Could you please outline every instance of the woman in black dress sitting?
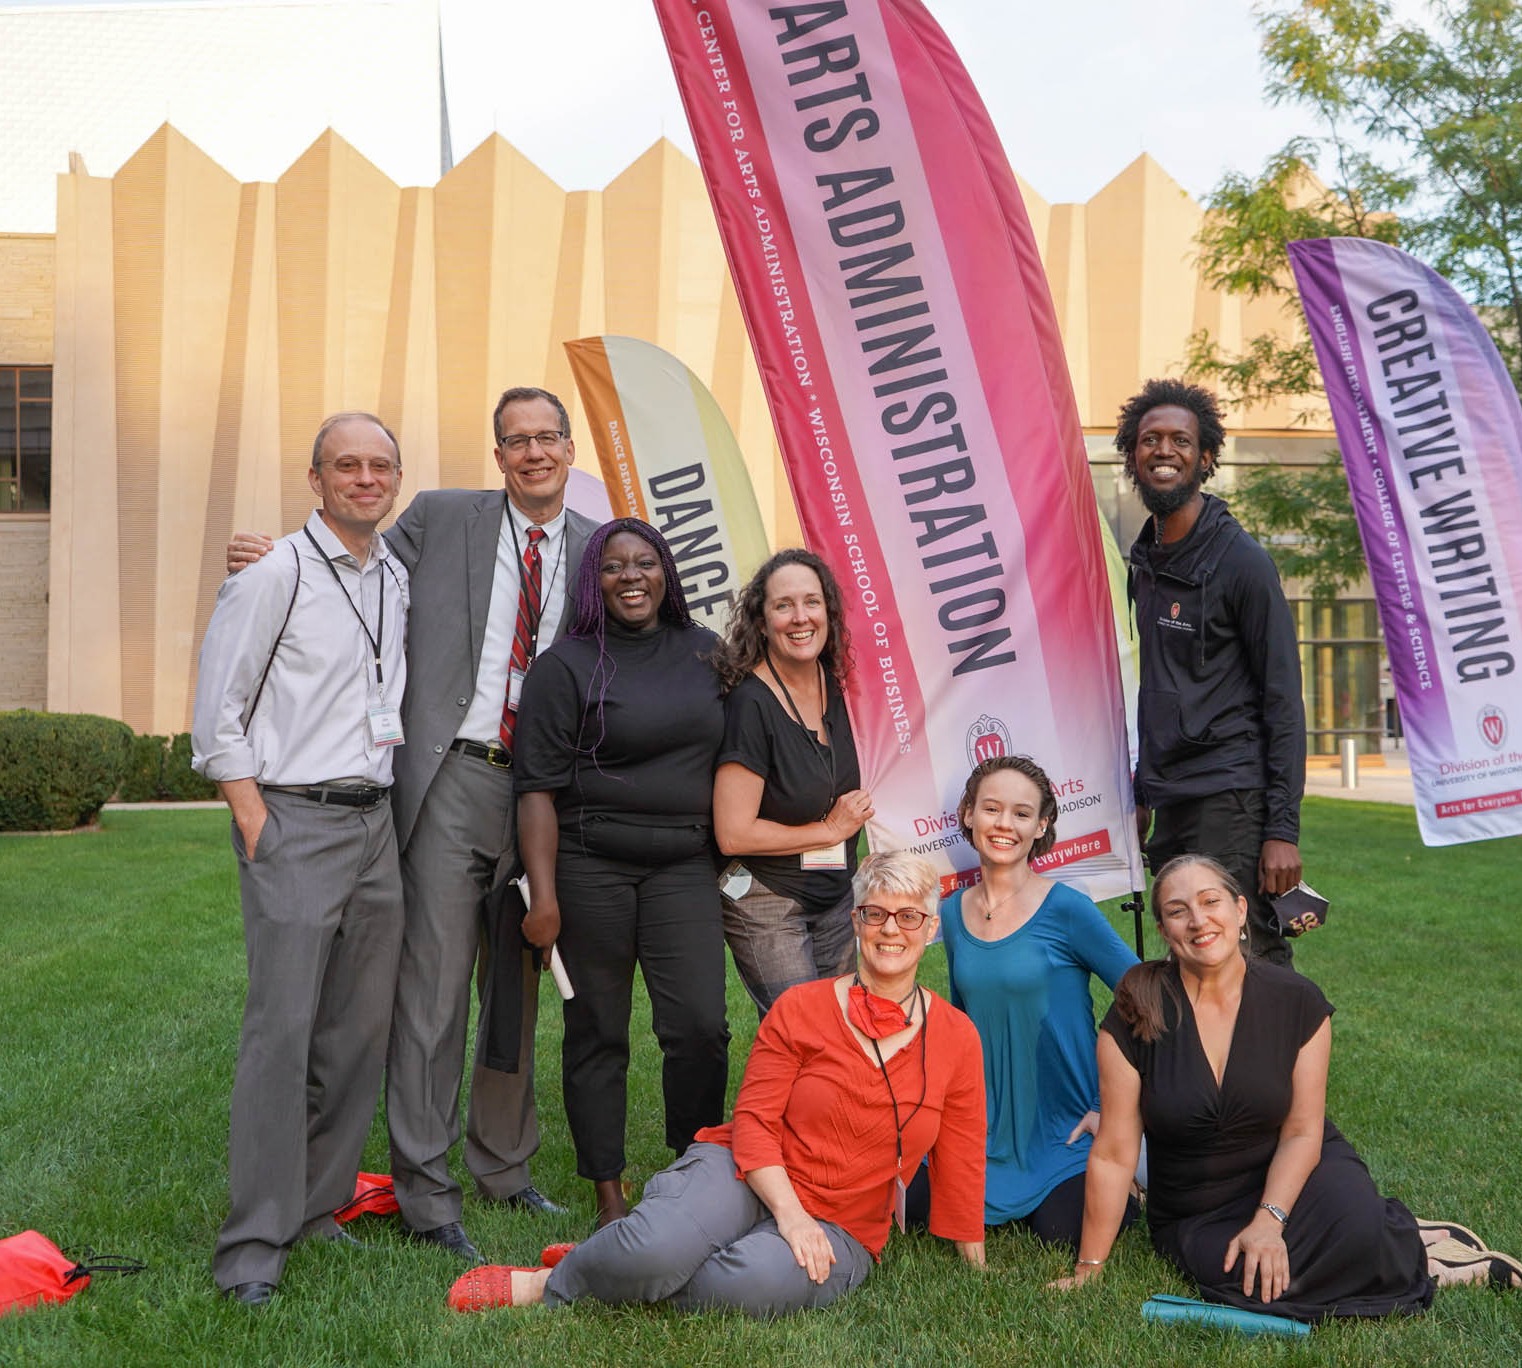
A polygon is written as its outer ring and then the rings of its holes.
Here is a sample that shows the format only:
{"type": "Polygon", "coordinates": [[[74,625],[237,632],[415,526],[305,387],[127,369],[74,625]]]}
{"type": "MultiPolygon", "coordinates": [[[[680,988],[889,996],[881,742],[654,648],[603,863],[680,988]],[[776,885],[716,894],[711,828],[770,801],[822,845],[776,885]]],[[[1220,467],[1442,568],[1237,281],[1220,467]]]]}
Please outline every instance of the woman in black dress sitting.
{"type": "Polygon", "coordinates": [[[1324,1115],[1332,1008],[1316,986],[1292,970],[1245,956],[1247,903],[1231,876],[1208,856],[1184,855],[1166,864],[1152,887],[1153,909],[1170,958],[1138,965],[1122,979],[1099,1036],[1100,1127],[1089,1158],[1084,1225],[1075,1273],[1061,1285],[1074,1287],[1100,1274],[1118,1229],[1144,1132],[1149,1152],[1148,1217],[1155,1249],[1197,1283],[1205,1299],[1305,1320],[1421,1311],[1430,1304],[1435,1285],[1486,1279],[1514,1286],[1522,1264],[1488,1250],[1462,1226],[1419,1221],[1398,1201],[1381,1197],[1358,1154],[1324,1115]]]}
{"type": "Polygon", "coordinates": [[[658,532],[638,519],[623,517],[594,531],[582,559],[567,634],[537,659],[524,685],[514,754],[521,858],[529,881],[533,943],[557,941],[575,996],[564,1004],[563,1096],[581,1175],[594,1182],[599,1227],[627,1213],[622,1184],[632,983],[636,963],[643,972],[662,1055],[666,1143],[680,1155],[698,1130],[722,1121],[727,1079],[724,948],[711,827],[712,775],[724,728],[719,682],[709,660],[718,638],[689,615],[670,550],[658,532]]]}

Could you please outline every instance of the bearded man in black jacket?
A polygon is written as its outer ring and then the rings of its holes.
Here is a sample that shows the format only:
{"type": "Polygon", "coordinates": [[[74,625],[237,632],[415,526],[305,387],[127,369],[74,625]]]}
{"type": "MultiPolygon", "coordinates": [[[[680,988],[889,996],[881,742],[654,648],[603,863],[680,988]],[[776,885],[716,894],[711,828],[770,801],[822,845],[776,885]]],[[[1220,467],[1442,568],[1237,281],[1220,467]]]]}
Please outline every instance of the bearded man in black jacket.
{"type": "Polygon", "coordinates": [[[1150,517],[1129,553],[1129,585],[1140,645],[1139,756],[1135,780],[1138,826],[1151,869],[1184,852],[1208,853],[1224,865],[1248,893],[1251,953],[1288,965],[1291,950],[1277,929],[1268,900],[1300,882],[1299,811],[1304,786],[1306,735],[1299,651],[1293,619],[1273,561],[1203,485],[1214,473],[1225,434],[1218,404],[1207,390],[1175,380],[1152,380],[1121,409],[1115,443],[1150,517]]]}

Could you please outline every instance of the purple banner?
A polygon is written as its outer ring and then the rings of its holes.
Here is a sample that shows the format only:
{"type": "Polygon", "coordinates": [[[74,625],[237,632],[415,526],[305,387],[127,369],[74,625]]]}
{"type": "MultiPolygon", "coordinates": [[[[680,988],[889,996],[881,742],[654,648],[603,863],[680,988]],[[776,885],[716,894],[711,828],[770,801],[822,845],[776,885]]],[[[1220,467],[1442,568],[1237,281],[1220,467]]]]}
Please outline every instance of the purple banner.
{"type": "Polygon", "coordinates": [[[1328,395],[1366,555],[1409,747],[1419,829],[1426,845],[1441,845],[1522,834],[1522,628],[1522,406],[1494,344],[1472,311],[1443,278],[1400,250],[1364,239],[1330,239],[1292,243],[1290,257],[1328,395]]]}

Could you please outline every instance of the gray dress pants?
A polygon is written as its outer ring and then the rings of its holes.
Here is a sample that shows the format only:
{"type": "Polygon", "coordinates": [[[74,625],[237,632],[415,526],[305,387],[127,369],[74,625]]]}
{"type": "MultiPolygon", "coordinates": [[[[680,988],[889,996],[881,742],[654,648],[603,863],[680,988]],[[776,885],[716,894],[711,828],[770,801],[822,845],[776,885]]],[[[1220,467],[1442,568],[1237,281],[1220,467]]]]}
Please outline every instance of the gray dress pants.
{"type": "MultiPolygon", "coordinates": [[[[460,1135],[460,1100],[473,968],[483,950],[478,904],[500,874],[510,873],[517,862],[513,772],[452,750],[447,753],[426,795],[401,860],[405,925],[387,1062],[386,1098],[394,1184],[404,1222],[413,1229],[429,1230],[461,1219],[462,1191],[449,1170],[448,1154],[460,1135]]],[[[539,1145],[533,1090],[534,1033],[537,1019],[538,977],[525,953],[521,1050],[516,1074],[487,1069],[480,1062],[479,1039],[472,1073],[465,1159],[479,1189],[488,1197],[509,1197],[529,1184],[528,1161],[539,1145]]]]}
{"type": "Polygon", "coordinates": [[[249,986],[231,1103],[229,1154],[230,1213],[220,1232],[213,1261],[214,1280],[224,1289],[250,1281],[278,1283],[289,1248],[305,1234],[334,1229],[331,1212],[350,1199],[380,1086],[402,926],[402,905],[396,846],[389,801],[367,810],[316,804],[294,795],[266,790],[267,821],[250,861],[234,823],[233,842],[239,861],[249,986]]]}
{"type": "Polygon", "coordinates": [[[837,1259],[825,1284],[814,1284],[799,1265],[767,1209],[736,1174],[734,1156],[726,1146],[698,1141],[681,1158],[649,1179],[638,1207],[574,1248],[552,1271],[544,1292],[545,1305],[557,1306],[588,1297],[609,1304],[666,1302],[683,1310],[734,1309],[763,1319],[828,1305],[862,1284],[874,1261],[858,1240],[833,1223],[820,1222],[837,1259]]]}

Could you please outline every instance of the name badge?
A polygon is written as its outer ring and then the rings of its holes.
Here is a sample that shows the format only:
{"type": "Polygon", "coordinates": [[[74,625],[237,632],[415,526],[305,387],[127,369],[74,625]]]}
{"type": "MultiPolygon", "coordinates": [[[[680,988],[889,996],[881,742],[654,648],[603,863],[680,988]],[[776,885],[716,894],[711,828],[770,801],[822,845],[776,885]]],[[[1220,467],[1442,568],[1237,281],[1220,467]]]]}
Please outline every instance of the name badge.
{"type": "Polygon", "coordinates": [[[524,671],[514,668],[509,673],[507,704],[508,708],[514,712],[518,711],[520,705],[521,695],[526,674],[524,671]]]}
{"type": "Polygon", "coordinates": [[[906,1205],[907,1195],[906,1186],[901,1177],[895,1177],[895,1183],[893,1201],[893,1215],[895,1223],[900,1231],[906,1231],[906,1205]]]}
{"type": "Polygon", "coordinates": [[[721,894],[733,901],[737,901],[745,896],[749,891],[753,881],[753,877],[743,864],[737,862],[726,871],[720,885],[721,894]]]}
{"type": "Polygon", "coordinates": [[[402,744],[404,740],[403,730],[399,707],[382,704],[369,708],[367,713],[371,742],[377,748],[389,747],[402,744]]]}
{"type": "Polygon", "coordinates": [[[799,855],[800,868],[806,871],[837,870],[845,870],[847,866],[845,841],[833,845],[804,851],[799,855]]]}

